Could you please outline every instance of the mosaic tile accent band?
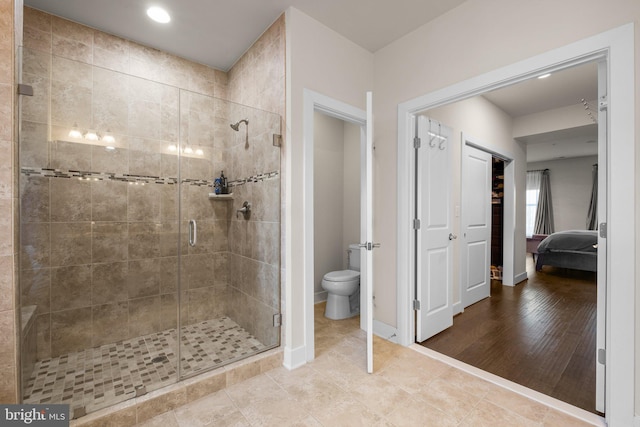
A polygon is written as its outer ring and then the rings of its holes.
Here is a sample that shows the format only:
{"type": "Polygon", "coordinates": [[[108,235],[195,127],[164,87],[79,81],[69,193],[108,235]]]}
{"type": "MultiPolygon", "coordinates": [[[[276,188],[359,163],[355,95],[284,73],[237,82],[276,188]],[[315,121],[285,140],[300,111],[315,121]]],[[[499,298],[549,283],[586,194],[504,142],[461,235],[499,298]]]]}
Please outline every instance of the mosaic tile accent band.
{"type": "MultiPolygon", "coordinates": [[[[83,414],[132,398],[142,391],[148,391],[175,383],[177,363],[176,328],[163,331],[69,354],[37,362],[25,389],[24,403],[59,403],[70,404],[72,413],[83,414]]],[[[199,371],[221,366],[267,349],[264,345],[228,317],[223,317],[183,327],[181,337],[182,372],[184,376],[195,374],[199,371]]]]}
{"type": "MultiPolygon", "coordinates": [[[[81,180],[96,181],[103,181],[107,180],[116,181],[120,181],[138,184],[166,184],[173,185],[178,183],[178,178],[127,174],[119,174],[107,172],[99,172],[72,170],[65,170],[49,168],[35,168],[21,167],[21,173],[26,176],[36,176],[56,178],[76,178],[81,180]]],[[[259,182],[275,178],[279,176],[279,171],[274,171],[256,175],[241,179],[233,180],[228,183],[229,187],[233,187],[242,185],[252,182],[259,182]]],[[[212,186],[212,181],[197,179],[188,179],[181,179],[181,182],[196,186],[212,186]]]]}

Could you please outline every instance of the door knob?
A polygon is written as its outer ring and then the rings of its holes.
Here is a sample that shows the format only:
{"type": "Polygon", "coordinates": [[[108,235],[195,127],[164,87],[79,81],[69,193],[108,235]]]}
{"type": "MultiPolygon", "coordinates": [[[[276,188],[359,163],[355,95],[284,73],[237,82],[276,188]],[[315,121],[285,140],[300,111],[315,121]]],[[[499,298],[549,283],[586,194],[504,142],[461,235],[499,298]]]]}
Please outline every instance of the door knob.
{"type": "Polygon", "coordinates": [[[449,240],[452,240],[457,239],[457,235],[455,235],[451,233],[449,233],[449,240]]]}
{"type": "Polygon", "coordinates": [[[367,242],[357,245],[362,248],[365,248],[370,251],[374,248],[378,248],[381,246],[380,243],[376,243],[367,242]]]}

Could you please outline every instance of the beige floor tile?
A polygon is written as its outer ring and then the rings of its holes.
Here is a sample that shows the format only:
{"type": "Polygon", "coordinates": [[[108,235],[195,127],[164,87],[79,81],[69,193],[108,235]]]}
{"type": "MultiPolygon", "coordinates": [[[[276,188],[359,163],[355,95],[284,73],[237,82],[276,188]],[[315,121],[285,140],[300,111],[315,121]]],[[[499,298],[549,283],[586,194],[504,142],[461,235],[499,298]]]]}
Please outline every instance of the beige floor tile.
{"type": "Polygon", "coordinates": [[[150,419],[145,422],[135,425],[138,427],[178,427],[180,426],[177,420],[173,411],[170,411],[150,419]]]}
{"type": "Polygon", "coordinates": [[[460,388],[466,392],[482,399],[485,396],[491,391],[499,387],[494,384],[458,369],[450,367],[439,378],[460,388]]]}
{"type": "Polygon", "coordinates": [[[267,400],[274,400],[287,398],[287,394],[285,390],[280,387],[270,376],[264,374],[229,387],[225,391],[236,406],[241,409],[256,402],[267,400]]]}
{"type": "Polygon", "coordinates": [[[489,401],[503,408],[516,413],[534,422],[541,422],[545,419],[548,409],[548,407],[511,391],[496,386],[494,389],[485,396],[485,400],[489,401]]]}
{"type": "Polygon", "coordinates": [[[283,399],[270,401],[268,400],[257,402],[242,409],[242,413],[252,426],[289,426],[298,425],[309,417],[309,414],[292,398],[283,399]]]}
{"type": "Polygon", "coordinates": [[[409,398],[411,395],[399,387],[391,383],[385,379],[376,375],[371,375],[366,378],[353,384],[349,390],[353,397],[355,398],[374,412],[382,416],[384,416],[392,412],[398,403],[409,398]]]}
{"type": "Polygon", "coordinates": [[[382,416],[377,414],[361,402],[350,396],[348,396],[343,399],[335,400],[331,404],[326,406],[325,410],[320,413],[314,415],[317,420],[324,426],[330,427],[335,426],[351,426],[355,427],[360,426],[367,427],[381,424],[384,420],[382,416]]]}
{"type": "Polygon", "coordinates": [[[362,380],[369,375],[366,371],[366,366],[357,366],[335,351],[330,351],[318,357],[308,365],[319,373],[329,378],[339,386],[346,389],[352,384],[357,381],[362,380]]]}
{"type": "Polygon", "coordinates": [[[398,403],[397,407],[385,418],[396,427],[430,426],[428,427],[454,427],[458,425],[458,420],[421,400],[414,398],[409,398],[398,403]]]}
{"type": "Polygon", "coordinates": [[[475,408],[459,425],[461,427],[529,427],[542,426],[542,424],[534,422],[512,412],[497,406],[492,403],[485,400],[479,403],[475,408]]]}
{"type": "Polygon", "coordinates": [[[467,392],[445,380],[438,378],[430,383],[427,387],[423,389],[415,395],[427,403],[439,409],[459,421],[463,419],[471,412],[481,399],[467,392]]]}
{"type": "Polygon", "coordinates": [[[419,354],[419,358],[398,358],[390,363],[382,370],[376,374],[382,377],[410,393],[417,393],[428,385],[442,374],[446,368],[436,361],[419,354]]]}
{"type": "Polygon", "coordinates": [[[322,425],[318,420],[311,416],[309,416],[305,418],[295,422],[290,426],[292,427],[322,427],[322,425]]]}
{"type": "MultiPolygon", "coordinates": [[[[224,391],[220,391],[190,403],[174,410],[175,416],[179,423],[180,427],[197,427],[213,425],[221,425],[230,421],[235,421],[230,424],[223,425],[242,425],[238,409],[224,391]]],[[[248,425],[245,419],[245,425],[248,425]]]]}
{"type": "Polygon", "coordinates": [[[543,424],[546,427],[587,427],[592,425],[585,422],[558,411],[550,408],[547,412],[543,424]]]}

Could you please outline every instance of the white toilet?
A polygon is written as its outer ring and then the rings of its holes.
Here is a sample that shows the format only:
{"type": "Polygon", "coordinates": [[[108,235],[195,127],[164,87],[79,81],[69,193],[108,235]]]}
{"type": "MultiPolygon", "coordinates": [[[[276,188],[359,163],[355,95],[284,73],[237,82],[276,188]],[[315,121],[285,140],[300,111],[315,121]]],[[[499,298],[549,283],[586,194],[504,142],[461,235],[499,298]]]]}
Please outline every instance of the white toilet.
{"type": "Polygon", "coordinates": [[[349,257],[348,270],[334,271],[325,274],[321,284],[323,289],[327,291],[328,295],[325,313],[325,317],[335,320],[345,319],[359,314],[360,310],[360,247],[356,244],[351,244],[348,251],[349,257]]]}

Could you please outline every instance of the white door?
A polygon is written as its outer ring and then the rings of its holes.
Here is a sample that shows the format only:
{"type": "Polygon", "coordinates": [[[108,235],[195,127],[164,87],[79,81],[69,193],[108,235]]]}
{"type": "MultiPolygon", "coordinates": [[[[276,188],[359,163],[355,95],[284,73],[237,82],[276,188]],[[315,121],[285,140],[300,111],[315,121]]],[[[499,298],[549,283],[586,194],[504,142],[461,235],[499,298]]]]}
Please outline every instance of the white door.
{"type": "Polygon", "coordinates": [[[417,119],[417,133],[420,142],[415,150],[416,162],[416,214],[414,224],[416,243],[416,287],[417,309],[416,341],[421,342],[453,325],[452,291],[453,246],[452,241],[455,237],[452,233],[451,216],[451,130],[437,122],[420,115],[417,119]]]}
{"type": "Polygon", "coordinates": [[[461,255],[461,299],[464,308],[490,295],[490,255],[491,233],[491,191],[492,169],[492,155],[469,145],[469,141],[463,134],[462,194],[461,255]]]}
{"type": "MultiPolygon", "coordinates": [[[[596,410],[605,414],[605,396],[605,378],[606,368],[605,364],[606,354],[606,302],[607,252],[607,240],[603,236],[602,225],[598,237],[597,266],[597,310],[596,363],[596,410]]],[[[607,224],[607,155],[607,141],[608,113],[606,108],[601,108],[598,112],[598,216],[597,224],[607,224]]],[[[598,66],[598,99],[607,99],[607,69],[606,62],[600,62],[598,66]]]]}
{"type": "Polygon", "coordinates": [[[361,236],[363,243],[361,243],[361,292],[364,292],[362,309],[366,323],[365,327],[367,339],[367,373],[373,373],[373,261],[372,250],[380,245],[373,243],[373,126],[372,99],[372,93],[367,91],[366,138],[363,155],[364,161],[361,184],[361,213],[362,223],[361,236]]]}

